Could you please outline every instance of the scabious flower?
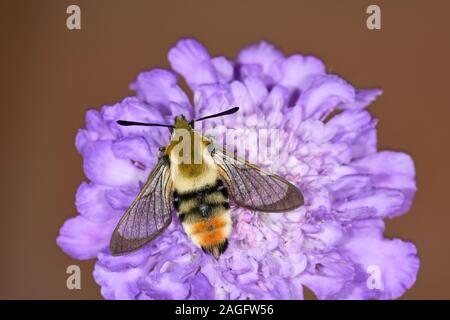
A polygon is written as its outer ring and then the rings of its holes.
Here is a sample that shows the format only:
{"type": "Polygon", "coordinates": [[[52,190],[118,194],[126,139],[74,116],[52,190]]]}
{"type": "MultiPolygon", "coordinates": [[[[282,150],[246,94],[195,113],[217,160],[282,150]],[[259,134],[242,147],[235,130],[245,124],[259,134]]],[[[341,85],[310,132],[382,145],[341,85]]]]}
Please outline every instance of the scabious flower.
{"type": "MultiPolygon", "coordinates": [[[[420,264],[413,243],[383,237],[384,219],[396,217],[409,211],[416,188],[414,162],[408,154],[391,151],[377,151],[376,122],[365,108],[382,92],[378,89],[358,90],[337,75],[327,74],[324,63],[315,57],[296,54],[288,57],[266,41],[244,48],[233,61],[222,56],[212,57],[200,43],[192,39],[180,40],[169,52],[168,57],[173,70],[154,69],[140,74],[131,86],[137,94],[116,104],[87,112],[85,128],[79,130],[76,137],[76,146],[84,161],[84,169],[88,182],[82,182],[76,193],[76,205],[79,215],[67,220],[61,228],[57,243],[66,253],[77,259],[98,259],[93,274],[106,299],[303,299],[303,286],[309,287],[320,299],[392,299],[399,297],[414,284],[420,264]],[[233,105],[240,106],[240,111],[232,116],[208,120],[204,126],[211,128],[277,128],[283,145],[279,152],[277,172],[302,190],[305,198],[305,206],[288,213],[259,213],[232,206],[233,229],[228,250],[217,260],[192,244],[176,218],[161,236],[138,251],[125,256],[111,256],[108,246],[112,232],[120,218],[135,198],[157,160],[157,148],[168,143],[170,135],[166,128],[120,127],[115,121],[121,119],[145,122],[170,123],[178,113],[192,118],[211,114],[233,105]],[[193,93],[193,106],[179,84],[176,73],[182,76],[193,93]]],[[[269,163],[256,163],[265,168],[269,163]]]]}

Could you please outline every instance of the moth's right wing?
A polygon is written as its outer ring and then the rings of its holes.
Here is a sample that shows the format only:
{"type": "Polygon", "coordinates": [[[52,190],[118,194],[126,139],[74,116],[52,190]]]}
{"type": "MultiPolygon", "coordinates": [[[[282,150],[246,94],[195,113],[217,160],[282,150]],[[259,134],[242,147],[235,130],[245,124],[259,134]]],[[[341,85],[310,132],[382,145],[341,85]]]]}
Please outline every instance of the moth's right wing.
{"type": "Polygon", "coordinates": [[[170,176],[169,161],[166,157],[162,157],[157,164],[151,173],[146,183],[130,207],[123,216],[114,230],[110,243],[110,250],[112,255],[122,255],[137,250],[160,235],[171,223],[173,209],[172,200],[172,185],[170,176]]]}
{"type": "Polygon", "coordinates": [[[300,190],[285,179],[275,174],[264,171],[257,166],[240,158],[223,148],[214,144],[210,147],[213,151],[213,159],[218,167],[220,176],[227,186],[236,204],[241,207],[262,212],[283,212],[292,210],[304,205],[304,199],[300,190]]]}

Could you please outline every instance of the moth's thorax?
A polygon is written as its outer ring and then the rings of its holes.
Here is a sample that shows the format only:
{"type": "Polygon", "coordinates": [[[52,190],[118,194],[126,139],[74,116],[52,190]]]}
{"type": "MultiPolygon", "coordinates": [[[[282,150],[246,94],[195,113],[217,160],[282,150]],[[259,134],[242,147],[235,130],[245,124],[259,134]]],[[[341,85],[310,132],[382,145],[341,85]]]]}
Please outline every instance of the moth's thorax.
{"type": "Polygon", "coordinates": [[[174,188],[181,192],[185,190],[191,190],[209,183],[214,183],[218,177],[216,165],[209,152],[208,148],[208,142],[202,136],[191,129],[176,129],[169,144],[166,149],[166,153],[169,157],[170,162],[171,174],[174,188]]]}

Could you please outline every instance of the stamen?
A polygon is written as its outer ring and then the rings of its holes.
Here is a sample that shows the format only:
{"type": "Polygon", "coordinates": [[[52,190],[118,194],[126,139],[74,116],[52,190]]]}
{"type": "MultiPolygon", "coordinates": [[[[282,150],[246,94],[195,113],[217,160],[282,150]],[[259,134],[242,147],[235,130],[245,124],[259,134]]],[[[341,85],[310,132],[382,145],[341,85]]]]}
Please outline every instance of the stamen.
{"type": "Polygon", "coordinates": [[[146,168],[146,166],[142,163],[136,160],[130,159],[132,160],[130,160],[132,164],[136,167],[141,170],[145,170],[146,168]]]}

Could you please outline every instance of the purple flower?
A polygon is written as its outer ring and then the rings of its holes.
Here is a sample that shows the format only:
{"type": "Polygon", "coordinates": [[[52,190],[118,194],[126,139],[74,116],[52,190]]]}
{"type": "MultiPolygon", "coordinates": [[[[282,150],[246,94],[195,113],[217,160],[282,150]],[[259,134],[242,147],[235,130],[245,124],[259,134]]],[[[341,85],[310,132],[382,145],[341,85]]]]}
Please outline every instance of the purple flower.
{"type": "MultiPolygon", "coordinates": [[[[84,161],[84,170],[88,181],[81,184],[76,195],[76,205],[79,215],[67,220],[61,228],[57,243],[67,253],[77,259],[97,259],[94,276],[106,299],[303,299],[303,285],[308,287],[321,299],[393,299],[399,297],[414,284],[419,266],[416,248],[412,243],[384,237],[384,219],[402,215],[410,208],[416,189],[414,163],[410,156],[401,152],[377,151],[376,121],[365,108],[382,92],[376,89],[358,90],[338,76],[326,73],[324,63],[315,57],[298,55],[286,56],[271,44],[264,42],[243,49],[234,62],[222,56],[212,58],[204,47],[195,40],[188,39],[179,41],[169,52],[168,57],[173,70],[154,69],[140,74],[131,86],[138,94],[113,105],[86,112],[86,128],[78,130],[75,144],[84,161]],[[237,104],[241,109],[236,115],[204,121],[204,129],[245,128],[277,128],[282,146],[276,171],[301,189],[305,197],[305,206],[287,213],[259,213],[236,207],[232,207],[233,229],[228,250],[217,260],[198,249],[185,234],[176,218],[161,236],[140,250],[125,256],[111,256],[108,246],[112,232],[121,216],[133,201],[157,161],[157,148],[168,143],[171,134],[165,128],[121,127],[115,123],[119,119],[147,122],[171,123],[175,115],[182,113],[191,118],[211,114],[237,104]],[[179,85],[174,71],[183,76],[194,95],[193,106],[179,85]]],[[[268,167],[271,163],[259,162],[260,167],[268,167]]]]}

